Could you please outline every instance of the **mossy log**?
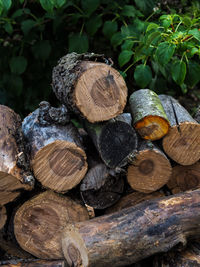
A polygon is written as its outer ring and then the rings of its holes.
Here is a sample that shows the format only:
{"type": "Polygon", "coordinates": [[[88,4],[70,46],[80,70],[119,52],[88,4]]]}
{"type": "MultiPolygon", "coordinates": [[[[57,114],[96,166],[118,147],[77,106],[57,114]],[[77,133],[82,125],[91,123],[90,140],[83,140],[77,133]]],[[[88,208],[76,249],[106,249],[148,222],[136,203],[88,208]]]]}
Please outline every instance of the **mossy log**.
{"type": "Polygon", "coordinates": [[[194,191],[152,200],[146,201],[133,207],[127,208],[109,215],[103,216],[84,222],[67,225],[62,234],[62,247],[65,258],[70,266],[98,267],[103,266],[124,266],[138,261],[151,255],[161,252],[166,252],[178,244],[186,244],[187,240],[200,237],[200,230],[199,226],[200,216],[200,189],[194,191]]]}
{"type": "Polygon", "coordinates": [[[185,248],[181,251],[175,250],[155,257],[153,265],[153,267],[199,267],[200,265],[200,246],[198,242],[194,242],[190,244],[185,248]]]}
{"type": "Polygon", "coordinates": [[[132,163],[128,166],[127,175],[127,180],[129,184],[134,190],[146,193],[150,193],[159,189],[167,183],[170,177],[172,169],[171,165],[165,154],[156,146],[150,141],[143,140],[139,142],[138,150],[132,163]]]}
{"type": "Polygon", "coordinates": [[[185,191],[200,188],[200,163],[198,160],[198,162],[192,165],[188,166],[184,166],[178,165],[173,167],[172,170],[172,174],[167,184],[168,187],[171,191],[174,194],[185,191]]]}
{"type": "Polygon", "coordinates": [[[1,207],[0,208],[0,231],[4,226],[5,225],[7,218],[7,212],[5,207],[3,206],[1,207]]]}
{"type": "Polygon", "coordinates": [[[80,189],[82,198],[84,203],[96,209],[104,209],[111,206],[119,200],[123,191],[124,185],[124,181],[120,175],[120,170],[110,169],[104,164],[100,162],[98,162],[90,169],[84,178],[81,183],[80,189]]]}
{"type": "Polygon", "coordinates": [[[12,260],[8,261],[0,262],[0,266],[5,267],[67,267],[67,265],[65,261],[63,260],[43,260],[34,259],[30,260],[25,260],[27,261],[21,260],[12,260]]]}
{"type": "Polygon", "coordinates": [[[28,163],[26,157],[24,149],[22,133],[21,128],[21,120],[18,114],[17,114],[11,109],[5,106],[0,105],[0,206],[12,201],[18,196],[19,196],[22,189],[29,190],[33,189],[34,183],[34,179],[30,171],[28,163]]]}
{"type": "Polygon", "coordinates": [[[119,201],[114,205],[110,206],[112,207],[107,208],[105,213],[107,214],[111,214],[113,213],[129,207],[134,206],[144,201],[153,199],[163,197],[164,195],[164,193],[160,191],[156,192],[155,192],[148,194],[143,193],[139,192],[134,192],[125,196],[121,197],[119,201]]]}
{"type": "Polygon", "coordinates": [[[128,113],[123,113],[115,118],[103,123],[99,123],[93,124],[85,121],[85,126],[86,130],[92,139],[101,158],[106,165],[110,168],[114,168],[123,166],[127,164],[134,156],[138,143],[138,139],[137,135],[135,131],[131,125],[131,115],[128,113]]]}
{"type": "Polygon", "coordinates": [[[200,124],[195,121],[190,115],[185,108],[181,106],[177,100],[170,96],[164,95],[158,95],[161,101],[166,113],[171,125],[170,131],[163,139],[163,148],[166,154],[172,159],[176,162],[182,165],[192,165],[200,159],[200,124]]]}
{"type": "Polygon", "coordinates": [[[63,105],[61,108],[52,108],[49,103],[44,101],[40,103],[40,108],[36,110],[24,119],[22,126],[23,133],[27,144],[27,150],[29,151],[31,164],[34,174],[38,181],[45,187],[61,193],[64,193],[76,186],[82,179],[85,175],[87,168],[86,156],[81,143],[81,139],[76,128],[70,123],[67,111],[63,105]]]}
{"type": "Polygon", "coordinates": [[[24,250],[41,259],[62,259],[63,257],[61,246],[61,238],[62,232],[67,223],[77,222],[89,219],[87,209],[83,206],[77,203],[68,197],[67,196],[59,195],[51,191],[46,191],[31,199],[24,203],[17,211],[14,218],[14,230],[15,236],[19,244],[24,250]]]}
{"type": "Polygon", "coordinates": [[[138,132],[142,138],[149,140],[157,140],[161,138],[167,134],[169,130],[170,125],[166,114],[164,110],[158,95],[154,92],[148,89],[141,89],[136,91],[131,95],[129,100],[131,112],[133,119],[133,125],[138,132]]]}
{"type": "Polygon", "coordinates": [[[127,96],[127,88],[124,80],[120,73],[109,65],[101,62],[107,61],[103,56],[92,53],[88,54],[82,54],[70,53],[60,59],[57,66],[53,68],[52,82],[53,90],[59,100],[75,113],[81,115],[89,121],[93,123],[95,122],[108,120],[122,113],[126,104],[127,96]]]}

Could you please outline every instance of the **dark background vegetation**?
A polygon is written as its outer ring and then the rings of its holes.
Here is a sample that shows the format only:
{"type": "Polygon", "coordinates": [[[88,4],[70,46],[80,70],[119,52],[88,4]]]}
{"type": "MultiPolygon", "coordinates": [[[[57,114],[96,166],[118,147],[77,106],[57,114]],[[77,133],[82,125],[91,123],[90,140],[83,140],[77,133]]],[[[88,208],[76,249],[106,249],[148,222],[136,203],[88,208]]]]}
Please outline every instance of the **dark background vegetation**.
{"type": "Polygon", "coordinates": [[[186,104],[191,112],[195,111],[200,99],[199,83],[200,79],[200,5],[198,0],[116,0],[31,0],[0,0],[0,103],[11,107],[23,117],[36,108],[41,100],[47,100],[56,106],[57,103],[51,89],[51,80],[52,68],[56,65],[59,58],[72,51],[80,53],[89,52],[102,53],[112,58],[115,63],[114,67],[118,69],[126,80],[130,93],[139,88],[149,88],[158,93],[172,94],[186,104]]]}

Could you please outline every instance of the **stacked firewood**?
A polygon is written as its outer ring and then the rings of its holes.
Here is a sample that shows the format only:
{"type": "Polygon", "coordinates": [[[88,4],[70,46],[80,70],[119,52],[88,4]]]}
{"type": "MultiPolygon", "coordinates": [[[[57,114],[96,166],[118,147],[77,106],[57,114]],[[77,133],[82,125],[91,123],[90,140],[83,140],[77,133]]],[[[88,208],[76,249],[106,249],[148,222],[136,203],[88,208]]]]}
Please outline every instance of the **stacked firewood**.
{"type": "Polygon", "coordinates": [[[200,126],[197,115],[195,121],[180,103],[169,95],[159,95],[148,89],[143,89],[133,92],[127,102],[128,90],[122,76],[112,66],[112,60],[106,59],[103,55],[70,53],[62,58],[53,70],[52,83],[53,90],[62,105],[57,108],[53,107],[46,101],[41,102],[38,108],[23,120],[12,110],[5,106],[0,105],[0,230],[0,258],[4,266],[24,266],[17,258],[25,259],[25,266],[65,266],[64,258],[70,266],[128,266],[157,253],[169,252],[155,257],[153,266],[180,266],[189,266],[189,261],[199,262],[198,242],[185,249],[187,240],[200,238],[200,189],[200,126]],[[15,264],[6,262],[5,259],[15,259],[15,264]],[[174,247],[180,250],[167,252],[174,247]],[[185,251],[179,252],[183,246],[185,251]],[[79,129],[75,126],[79,122],[79,129]]]}

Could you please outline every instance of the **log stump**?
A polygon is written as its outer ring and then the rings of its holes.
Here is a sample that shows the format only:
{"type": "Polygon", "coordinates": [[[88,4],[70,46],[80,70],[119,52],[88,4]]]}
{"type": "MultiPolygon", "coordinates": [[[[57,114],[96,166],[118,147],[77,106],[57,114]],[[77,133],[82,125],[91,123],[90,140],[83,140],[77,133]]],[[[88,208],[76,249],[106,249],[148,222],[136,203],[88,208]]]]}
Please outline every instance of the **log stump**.
{"type": "Polygon", "coordinates": [[[135,131],[131,125],[131,121],[132,121],[130,113],[124,113],[111,120],[107,122],[92,124],[85,121],[85,125],[86,130],[92,139],[101,158],[106,165],[110,168],[114,168],[124,166],[134,157],[137,147],[138,143],[138,139],[137,135],[135,131]]]}
{"type": "Polygon", "coordinates": [[[12,201],[18,197],[22,189],[29,190],[33,189],[34,183],[34,178],[30,172],[28,163],[27,163],[24,149],[23,140],[21,129],[21,120],[18,114],[17,114],[11,109],[5,106],[0,105],[0,164],[0,206],[12,201]]]}
{"type": "Polygon", "coordinates": [[[82,54],[70,53],[60,59],[57,66],[53,69],[52,82],[53,90],[58,99],[77,114],[81,115],[89,121],[93,123],[95,122],[108,120],[122,113],[126,104],[127,96],[127,88],[124,80],[120,73],[107,64],[100,62],[106,59],[101,55],[97,55],[93,53],[89,54],[82,54]]]}
{"type": "Polygon", "coordinates": [[[182,165],[192,165],[200,159],[200,124],[195,121],[185,109],[185,108],[181,106],[177,100],[170,96],[164,95],[159,95],[160,99],[170,122],[171,126],[169,133],[164,137],[162,142],[164,151],[168,156],[176,162],[182,165]]]}
{"type": "Polygon", "coordinates": [[[172,170],[172,174],[167,184],[168,187],[171,191],[174,194],[185,191],[200,188],[200,162],[198,162],[194,164],[189,166],[184,166],[178,165],[173,167],[172,170]]]}
{"type": "Polygon", "coordinates": [[[169,161],[163,152],[151,142],[143,140],[145,141],[141,141],[134,159],[128,167],[127,176],[127,180],[129,184],[134,190],[139,191],[145,193],[150,193],[159,189],[167,183],[170,177],[172,169],[169,161]]]}
{"type": "Polygon", "coordinates": [[[14,230],[15,236],[19,244],[24,250],[41,259],[62,259],[63,257],[61,246],[61,238],[62,232],[67,223],[77,222],[89,219],[87,209],[83,206],[77,203],[68,197],[67,196],[59,195],[51,191],[47,191],[42,193],[28,201],[23,204],[17,211],[14,218],[14,230]]]}
{"type": "Polygon", "coordinates": [[[81,139],[76,128],[69,122],[69,118],[67,116],[67,112],[64,107],[58,108],[59,109],[52,108],[48,102],[40,102],[40,108],[36,110],[23,120],[22,129],[24,134],[28,149],[34,174],[37,179],[44,187],[49,188],[57,192],[64,193],[76,186],[83,178],[87,170],[86,154],[81,143],[81,139]],[[57,111],[57,116],[53,118],[52,114],[56,115],[55,111],[57,111]]]}
{"type": "Polygon", "coordinates": [[[131,112],[133,119],[133,125],[138,132],[142,138],[149,140],[157,140],[161,138],[167,134],[170,126],[169,121],[158,96],[156,93],[148,89],[141,89],[134,92],[130,97],[129,101],[131,112]]]}
{"type": "Polygon", "coordinates": [[[199,226],[200,216],[200,190],[196,190],[191,192],[176,194],[178,195],[146,201],[133,207],[131,207],[109,215],[99,217],[86,222],[82,222],[69,225],[64,229],[62,236],[62,247],[65,258],[70,266],[98,267],[102,266],[124,266],[138,261],[151,255],[161,252],[165,252],[180,244],[186,245],[187,239],[200,238],[200,230],[199,226]]]}

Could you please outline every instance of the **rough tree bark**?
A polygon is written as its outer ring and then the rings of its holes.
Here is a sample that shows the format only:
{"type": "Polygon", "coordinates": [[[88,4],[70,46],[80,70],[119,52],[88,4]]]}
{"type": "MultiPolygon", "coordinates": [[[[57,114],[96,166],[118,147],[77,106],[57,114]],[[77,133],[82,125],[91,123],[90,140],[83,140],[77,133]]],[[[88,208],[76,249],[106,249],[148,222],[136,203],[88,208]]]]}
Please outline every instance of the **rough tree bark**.
{"type": "Polygon", "coordinates": [[[148,89],[141,89],[134,92],[130,97],[129,101],[131,112],[133,119],[133,124],[135,128],[141,136],[142,138],[150,140],[156,140],[161,138],[168,133],[170,125],[158,95],[154,92],[148,89]]]}
{"type": "Polygon", "coordinates": [[[166,113],[171,125],[170,131],[163,139],[163,148],[167,155],[172,159],[178,163],[182,165],[192,165],[200,159],[200,124],[197,123],[184,108],[180,105],[178,101],[173,98],[173,97],[165,95],[158,95],[161,101],[166,113]]]}
{"type": "Polygon", "coordinates": [[[18,196],[20,195],[20,190],[23,189],[29,190],[33,189],[34,183],[34,179],[30,171],[28,162],[27,161],[24,149],[22,133],[21,128],[21,120],[19,116],[11,109],[5,106],[0,105],[0,119],[1,123],[0,132],[0,205],[3,205],[14,200],[18,196]]]}
{"type": "Polygon", "coordinates": [[[63,257],[61,246],[61,240],[62,232],[67,223],[70,223],[78,221],[88,220],[89,218],[88,213],[86,208],[79,204],[74,201],[67,196],[59,195],[51,191],[47,191],[42,193],[28,201],[23,204],[17,211],[14,218],[14,230],[15,236],[19,244],[24,250],[41,259],[62,259],[63,257]]]}
{"type": "Polygon", "coordinates": [[[150,141],[143,140],[139,142],[138,150],[132,162],[128,167],[127,176],[127,180],[129,184],[134,190],[146,193],[150,193],[159,189],[168,182],[172,170],[171,165],[165,154],[156,146],[150,141]]]}
{"type": "Polygon", "coordinates": [[[108,122],[92,124],[85,121],[85,127],[88,133],[92,139],[98,151],[101,158],[108,167],[113,168],[120,167],[126,165],[134,156],[138,143],[138,138],[136,133],[131,124],[132,119],[130,113],[123,113],[115,118],[108,121],[108,122]]]}
{"type": "Polygon", "coordinates": [[[107,64],[101,62],[107,61],[103,56],[92,53],[88,54],[82,54],[70,53],[60,59],[57,66],[53,70],[52,81],[53,90],[59,100],[76,113],[83,116],[92,123],[100,121],[108,120],[122,113],[126,103],[127,97],[127,88],[124,80],[120,73],[107,64]]]}
{"type": "Polygon", "coordinates": [[[172,174],[167,184],[168,187],[171,191],[174,194],[185,191],[199,188],[200,186],[200,162],[198,162],[194,164],[189,166],[182,166],[178,165],[172,168],[172,174]]]}
{"type": "Polygon", "coordinates": [[[40,108],[36,110],[24,119],[22,127],[30,156],[31,164],[35,176],[41,183],[44,187],[49,188],[58,192],[63,193],[76,186],[83,178],[87,170],[86,156],[81,143],[81,139],[76,128],[69,122],[69,116],[65,107],[57,108],[52,108],[48,102],[40,102],[40,108]]]}
{"type": "Polygon", "coordinates": [[[69,225],[64,229],[62,236],[62,247],[65,258],[70,266],[93,266],[97,267],[102,266],[124,266],[138,261],[156,253],[168,251],[173,247],[179,244],[185,244],[189,238],[200,238],[200,230],[199,226],[200,216],[200,190],[189,192],[154,200],[146,201],[133,207],[128,208],[110,215],[99,217],[86,222],[77,223],[69,225]]]}
{"type": "Polygon", "coordinates": [[[0,208],[0,231],[4,226],[5,225],[7,218],[7,212],[5,207],[3,206],[1,207],[0,208]]]}
{"type": "Polygon", "coordinates": [[[53,260],[49,261],[45,260],[37,260],[39,259],[33,260],[33,259],[31,260],[22,261],[18,260],[19,261],[14,260],[6,261],[1,263],[0,261],[0,265],[3,267],[67,267],[67,265],[65,261],[63,260],[53,260]]]}

